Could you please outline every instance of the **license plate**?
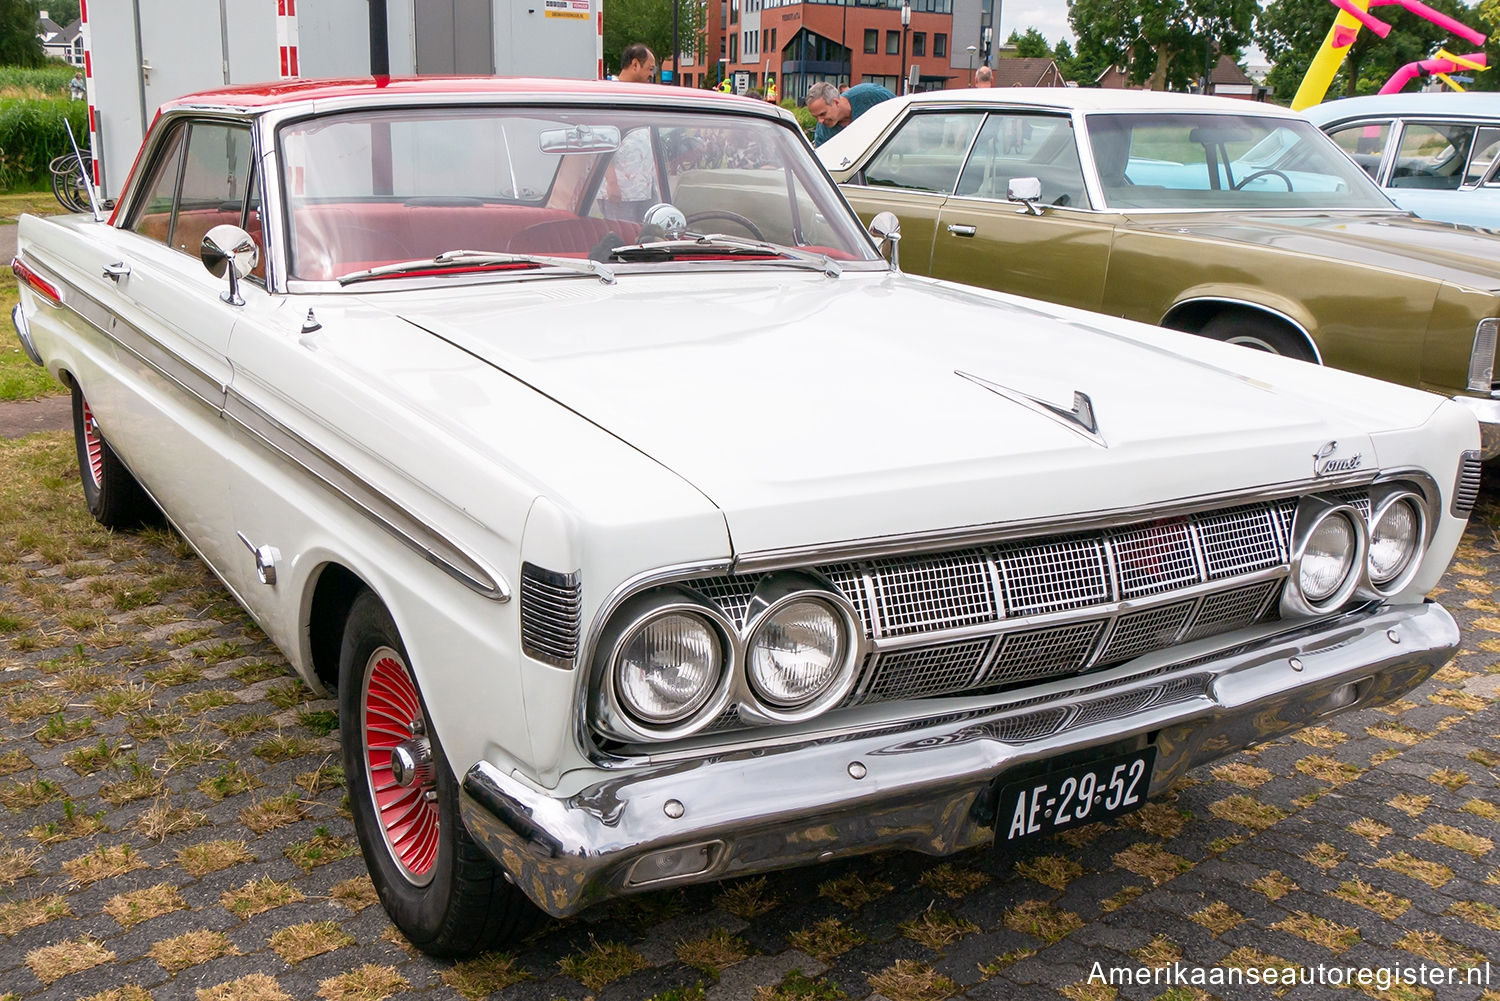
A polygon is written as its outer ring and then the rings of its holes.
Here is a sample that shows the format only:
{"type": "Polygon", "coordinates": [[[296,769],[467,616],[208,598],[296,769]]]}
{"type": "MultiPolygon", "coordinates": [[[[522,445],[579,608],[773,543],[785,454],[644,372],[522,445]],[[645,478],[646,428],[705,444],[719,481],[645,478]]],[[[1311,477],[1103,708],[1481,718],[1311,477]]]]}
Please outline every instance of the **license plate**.
{"type": "Polygon", "coordinates": [[[997,816],[997,841],[1014,842],[1117,816],[1137,808],[1145,803],[1156,751],[1153,745],[1142,750],[1077,767],[1049,772],[1004,786],[1001,791],[997,816]]]}

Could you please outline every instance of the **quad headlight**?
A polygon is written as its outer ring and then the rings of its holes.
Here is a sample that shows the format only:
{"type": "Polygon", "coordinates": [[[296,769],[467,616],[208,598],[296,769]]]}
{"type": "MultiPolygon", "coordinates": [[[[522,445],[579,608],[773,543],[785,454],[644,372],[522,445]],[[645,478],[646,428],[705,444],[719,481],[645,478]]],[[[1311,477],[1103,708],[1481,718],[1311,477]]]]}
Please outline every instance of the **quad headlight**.
{"type": "Polygon", "coordinates": [[[1311,603],[1322,603],[1336,593],[1350,577],[1357,549],[1357,531],[1354,520],[1343,513],[1337,513],[1320,520],[1310,533],[1299,564],[1299,585],[1303,594],[1311,603]]]}
{"type": "Polygon", "coordinates": [[[1421,499],[1411,491],[1399,491],[1377,499],[1372,511],[1369,549],[1366,570],[1370,589],[1380,596],[1388,596],[1402,590],[1411,579],[1420,563],[1426,537],[1426,509],[1421,499]]]}
{"type": "Polygon", "coordinates": [[[1335,610],[1350,599],[1363,580],[1368,549],[1368,534],[1364,517],[1352,506],[1317,497],[1307,497],[1299,505],[1294,522],[1292,544],[1292,579],[1283,594],[1283,610],[1293,615],[1313,615],[1335,610]]]}
{"type": "Polygon", "coordinates": [[[847,640],[841,618],[826,601],[813,597],[795,597],[763,616],[747,644],[746,664],[749,684],[759,698],[775,708],[790,709],[808,704],[826,692],[839,678],[842,671],[847,640]]]}
{"type": "Polygon", "coordinates": [[[745,723],[778,723],[805,720],[836,706],[853,686],[863,633],[852,606],[829,582],[807,573],[785,572],[766,575],[751,594],[742,617],[732,616],[703,594],[686,587],[668,586],[639,594],[620,607],[601,636],[599,669],[594,684],[595,724],[611,736],[634,741],[678,739],[703,731],[732,706],[745,723]]]}
{"type": "Polygon", "coordinates": [[[674,610],[649,618],[639,624],[626,636],[617,661],[618,694],[625,710],[639,720],[651,725],[664,725],[678,722],[690,716],[707,702],[718,682],[723,664],[723,656],[716,630],[704,617],[693,612],[674,610]]]}

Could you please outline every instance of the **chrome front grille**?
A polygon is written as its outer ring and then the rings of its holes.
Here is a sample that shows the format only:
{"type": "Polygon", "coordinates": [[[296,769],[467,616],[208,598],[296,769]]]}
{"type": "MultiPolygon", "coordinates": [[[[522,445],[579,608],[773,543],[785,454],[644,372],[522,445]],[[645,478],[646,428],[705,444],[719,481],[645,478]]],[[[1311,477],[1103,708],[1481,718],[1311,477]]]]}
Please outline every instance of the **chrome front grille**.
{"type": "MultiPolygon", "coordinates": [[[[810,566],[808,570],[827,579],[850,603],[865,632],[863,654],[844,707],[897,700],[994,693],[1065,678],[1119,664],[1180,644],[1229,632],[1274,618],[1289,566],[1289,541],[1298,498],[1292,497],[1095,530],[1032,537],[964,548],[810,566]]],[[[682,582],[717,603],[734,622],[741,625],[761,575],[725,575],[682,582]]],[[[1017,723],[1017,732],[1085,725],[1132,709],[1102,702],[1084,704],[1065,721],[1051,715],[1017,723]]],[[[1181,688],[1173,681],[1151,689],[1150,705],[1201,695],[1201,682],[1181,688]]],[[[728,712],[711,727],[718,731],[751,725],[728,712]]],[[[1369,508],[1366,493],[1340,491],[1337,500],[1369,508]]]]}
{"type": "Polygon", "coordinates": [[[1104,537],[1074,537],[1027,545],[1004,545],[994,553],[1003,578],[1006,613],[1012,616],[1031,615],[1090,605],[1110,600],[1110,580],[1104,537]]]}

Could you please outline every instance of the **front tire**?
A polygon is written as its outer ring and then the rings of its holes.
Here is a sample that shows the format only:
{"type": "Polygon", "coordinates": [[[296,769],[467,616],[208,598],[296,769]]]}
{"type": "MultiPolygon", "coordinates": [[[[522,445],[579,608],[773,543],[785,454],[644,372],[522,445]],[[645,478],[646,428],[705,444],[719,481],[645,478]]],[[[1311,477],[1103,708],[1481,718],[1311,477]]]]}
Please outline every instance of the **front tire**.
{"type": "Polygon", "coordinates": [[[374,886],[390,918],[414,946],[439,957],[467,957],[521,936],[534,924],[538,912],[528,899],[508,881],[470,837],[459,816],[459,785],[444,755],[393,620],[380,600],[367,590],[354,600],[346,623],[340,655],[338,693],[345,774],[359,842],[374,886]]]}
{"type": "Polygon", "coordinates": [[[109,529],[125,529],[137,527],[155,516],[155,507],[143,489],[105,441],[80,386],[74,381],[71,385],[72,408],[76,450],[84,495],[90,513],[99,524],[109,529]]]}

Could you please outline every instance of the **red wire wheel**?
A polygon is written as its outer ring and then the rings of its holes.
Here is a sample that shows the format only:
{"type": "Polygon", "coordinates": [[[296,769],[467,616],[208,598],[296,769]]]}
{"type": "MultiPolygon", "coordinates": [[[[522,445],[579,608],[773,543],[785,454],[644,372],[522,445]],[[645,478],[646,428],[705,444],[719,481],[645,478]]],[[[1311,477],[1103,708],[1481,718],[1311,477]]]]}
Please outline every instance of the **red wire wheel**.
{"type": "Polygon", "coordinates": [[[82,414],[83,432],[87,454],[88,472],[96,488],[102,485],[104,472],[103,463],[103,443],[98,433],[97,425],[86,400],[82,404],[82,414]]]}
{"type": "Polygon", "coordinates": [[[367,661],[361,695],[361,725],[366,778],[385,845],[403,876],[414,886],[426,886],[432,879],[442,833],[440,817],[432,779],[404,785],[397,781],[391,765],[392,752],[402,743],[426,742],[428,729],[415,683],[401,653],[384,645],[373,651],[367,661]]]}

